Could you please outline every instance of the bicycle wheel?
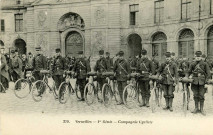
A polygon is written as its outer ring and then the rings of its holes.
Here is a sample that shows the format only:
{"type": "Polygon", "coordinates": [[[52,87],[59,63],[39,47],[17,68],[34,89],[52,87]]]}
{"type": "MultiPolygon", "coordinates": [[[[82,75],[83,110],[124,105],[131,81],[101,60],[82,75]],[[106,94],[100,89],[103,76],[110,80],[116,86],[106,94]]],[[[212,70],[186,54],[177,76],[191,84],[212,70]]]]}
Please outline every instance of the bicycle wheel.
{"type": "Polygon", "coordinates": [[[70,94],[71,89],[70,85],[68,83],[64,82],[59,86],[59,101],[61,104],[65,104],[68,100],[70,96],[71,92],[70,94]]]}
{"type": "Polygon", "coordinates": [[[153,89],[151,92],[151,105],[152,113],[154,113],[157,105],[157,94],[156,96],[157,92],[156,94],[156,89],[153,89]]]}
{"type": "Polygon", "coordinates": [[[187,98],[186,100],[187,96],[187,94],[184,90],[183,95],[183,111],[185,116],[186,116],[187,110],[187,98]]]}
{"type": "Polygon", "coordinates": [[[75,91],[75,92],[77,99],[82,99],[80,89],[78,84],[76,84],[75,91]]]}
{"type": "Polygon", "coordinates": [[[110,85],[106,83],[103,85],[102,92],[103,102],[105,107],[109,107],[110,104],[111,106],[113,96],[112,89],[110,85]]]}
{"type": "Polygon", "coordinates": [[[35,102],[38,102],[42,100],[43,96],[44,93],[46,88],[46,84],[41,80],[39,80],[35,82],[32,88],[32,97],[35,102]]]}
{"type": "Polygon", "coordinates": [[[0,83],[0,91],[3,92],[1,91],[5,92],[5,88],[1,82],[0,83]]]}
{"type": "Polygon", "coordinates": [[[118,89],[117,82],[114,86],[114,93],[115,101],[118,102],[116,103],[121,102],[121,100],[117,87],[118,89]]]}
{"type": "Polygon", "coordinates": [[[84,89],[84,97],[87,104],[90,105],[94,103],[95,95],[95,87],[93,83],[87,83],[84,89]]]}
{"type": "Polygon", "coordinates": [[[26,97],[30,94],[31,90],[31,85],[27,79],[20,79],[16,81],[14,87],[14,93],[16,97],[21,99],[26,97]]]}
{"type": "Polygon", "coordinates": [[[137,94],[136,87],[134,87],[134,86],[130,84],[128,85],[124,88],[123,95],[123,100],[124,104],[127,108],[131,109],[135,107],[136,107],[137,103],[138,105],[138,100],[137,100],[138,98],[137,94]]]}

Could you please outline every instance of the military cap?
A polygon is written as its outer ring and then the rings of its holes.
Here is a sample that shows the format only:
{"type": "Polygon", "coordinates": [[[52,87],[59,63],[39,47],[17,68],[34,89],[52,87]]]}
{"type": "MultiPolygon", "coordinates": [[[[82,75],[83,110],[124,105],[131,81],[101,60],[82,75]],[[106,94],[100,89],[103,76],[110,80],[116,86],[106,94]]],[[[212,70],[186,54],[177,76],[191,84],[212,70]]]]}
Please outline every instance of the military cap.
{"type": "Polygon", "coordinates": [[[173,56],[175,56],[175,53],[173,52],[170,54],[173,56]]]}
{"type": "Polygon", "coordinates": [[[29,52],[28,55],[31,55],[33,53],[29,52]]]}
{"type": "Polygon", "coordinates": [[[198,57],[200,57],[202,54],[202,52],[200,51],[196,51],[195,55],[198,57]]]}
{"type": "Polygon", "coordinates": [[[41,50],[41,47],[35,47],[36,52],[37,51],[41,50]]]}
{"type": "Polygon", "coordinates": [[[15,52],[18,52],[17,48],[16,50],[15,48],[15,52]]]}
{"type": "Polygon", "coordinates": [[[61,50],[62,49],[59,48],[55,49],[56,53],[61,52],[61,50]]]}
{"type": "Polygon", "coordinates": [[[78,54],[81,55],[83,54],[83,51],[79,51],[78,54]]]}
{"type": "Polygon", "coordinates": [[[203,53],[202,58],[206,58],[206,55],[204,54],[203,53]]]}
{"type": "Polygon", "coordinates": [[[104,50],[100,50],[99,53],[99,55],[104,55],[104,50]]]}
{"type": "Polygon", "coordinates": [[[167,57],[171,57],[171,53],[170,52],[166,52],[165,55],[167,57]]]}
{"type": "Polygon", "coordinates": [[[11,53],[15,53],[15,50],[11,50],[11,53]]]}
{"type": "Polygon", "coordinates": [[[119,56],[123,56],[124,54],[123,50],[122,52],[121,50],[119,53],[119,56]]]}
{"type": "Polygon", "coordinates": [[[106,51],[106,55],[109,55],[111,53],[107,52],[106,51]]]}
{"type": "Polygon", "coordinates": [[[147,54],[147,50],[143,49],[142,49],[141,53],[142,55],[146,55],[147,54]]]}

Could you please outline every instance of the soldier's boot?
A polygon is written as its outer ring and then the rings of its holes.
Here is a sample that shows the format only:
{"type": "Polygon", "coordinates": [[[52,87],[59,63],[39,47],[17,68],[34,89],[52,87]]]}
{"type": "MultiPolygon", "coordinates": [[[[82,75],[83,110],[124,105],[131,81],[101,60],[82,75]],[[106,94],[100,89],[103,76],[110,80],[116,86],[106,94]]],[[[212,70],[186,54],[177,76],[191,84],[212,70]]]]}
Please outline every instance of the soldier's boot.
{"type": "Polygon", "coordinates": [[[205,116],[206,116],[206,114],[203,108],[204,108],[204,101],[200,101],[200,110],[202,115],[205,116]]]}
{"type": "Polygon", "coordinates": [[[173,98],[170,98],[169,101],[169,109],[172,113],[173,111],[173,107],[172,106],[173,102],[173,98]]]}
{"type": "Polygon", "coordinates": [[[169,99],[167,98],[165,98],[166,106],[162,109],[167,110],[169,109],[169,99]]]}
{"type": "Polygon", "coordinates": [[[142,97],[142,102],[140,106],[141,107],[145,106],[146,104],[145,97],[142,97]]]}
{"type": "Polygon", "coordinates": [[[199,109],[198,108],[198,103],[199,103],[196,99],[195,102],[195,109],[191,112],[195,114],[198,113],[199,109]]]}
{"type": "Polygon", "coordinates": [[[151,98],[147,97],[146,100],[146,107],[150,107],[149,103],[149,99],[151,98]]]}

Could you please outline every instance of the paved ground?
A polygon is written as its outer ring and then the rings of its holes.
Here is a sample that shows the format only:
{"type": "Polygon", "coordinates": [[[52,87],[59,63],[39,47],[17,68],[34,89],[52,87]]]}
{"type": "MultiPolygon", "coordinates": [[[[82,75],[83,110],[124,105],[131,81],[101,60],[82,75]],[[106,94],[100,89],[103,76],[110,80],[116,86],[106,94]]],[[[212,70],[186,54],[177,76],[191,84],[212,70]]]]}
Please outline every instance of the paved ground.
{"type": "MultiPolygon", "coordinates": [[[[152,113],[151,108],[142,107],[144,108],[139,107],[132,109],[127,109],[125,106],[121,105],[115,105],[115,103],[111,106],[108,108],[104,107],[104,105],[96,101],[93,105],[89,106],[84,102],[79,102],[75,96],[76,95],[72,95],[69,101],[65,104],[60,104],[59,101],[55,100],[52,94],[51,94],[47,92],[45,96],[43,98],[41,102],[36,102],[32,99],[32,95],[31,94],[27,97],[23,99],[20,99],[15,96],[13,92],[12,88],[14,84],[10,82],[10,89],[5,94],[1,93],[0,94],[0,113],[19,113],[23,114],[36,113],[54,114],[58,115],[63,114],[68,114],[73,115],[71,114],[89,115],[93,114],[102,115],[134,115],[138,116],[165,117],[184,117],[182,109],[182,93],[180,92],[175,92],[174,107],[174,112],[171,112],[162,110],[162,106],[157,108],[155,113],[152,113]]],[[[212,90],[210,86],[207,94],[206,92],[206,97],[205,108],[207,115],[207,117],[213,116],[213,103],[212,90]]],[[[187,117],[203,117],[199,114],[195,115],[190,113],[188,110],[187,117]]],[[[191,111],[194,107],[193,101],[191,99],[190,105],[190,109],[191,111]]],[[[164,98],[162,102],[164,106],[164,98]]]]}

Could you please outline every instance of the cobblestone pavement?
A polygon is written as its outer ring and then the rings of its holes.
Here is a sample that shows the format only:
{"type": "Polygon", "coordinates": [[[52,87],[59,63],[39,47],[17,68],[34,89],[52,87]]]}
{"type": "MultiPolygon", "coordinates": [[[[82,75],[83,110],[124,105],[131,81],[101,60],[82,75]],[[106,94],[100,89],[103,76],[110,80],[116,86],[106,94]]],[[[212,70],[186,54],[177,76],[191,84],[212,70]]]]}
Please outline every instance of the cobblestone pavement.
{"type": "MultiPolygon", "coordinates": [[[[94,115],[92,114],[99,115],[125,115],[132,116],[132,115],[144,117],[144,116],[157,117],[184,117],[184,115],[182,109],[182,93],[181,91],[173,93],[175,94],[173,105],[173,107],[174,111],[172,112],[163,110],[161,106],[156,108],[156,112],[152,114],[151,108],[141,107],[143,108],[139,107],[132,109],[128,109],[123,105],[116,105],[115,101],[111,106],[107,108],[102,104],[96,101],[93,105],[89,106],[84,102],[81,102],[77,101],[76,95],[72,95],[66,104],[60,104],[59,101],[54,99],[53,95],[48,92],[47,91],[45,95],[42,100],[43,101],[37,102],[36,102],[32,99],[32,95],[31,94],[26,97],[27,98],[21,99],[17,98],[14,94],[12,88],[15,85],[12,83],[10,83],[10,87],[5,94],[1,93],[0,94],[0,113],[19,113],[24,114],[35,113],[56,114],[56,115],[61,114],[71,114],[69,115],[75,114],[94,115]]],[[[205,96],[206,97],[205,106],[205,110],[207,114],[207,117],[213,116],[213,102],[212,89],[210,85],[208,92],[205,96]]],[[[187,117],[204,117],[200,114],[191,114],[190,111],[194,109],[194,104],[191,96],[190,106],[190,110],[187,113],[187,117]]],[[[165,104],[164,99],[162,99],[162,106],[165,104]]]]}

